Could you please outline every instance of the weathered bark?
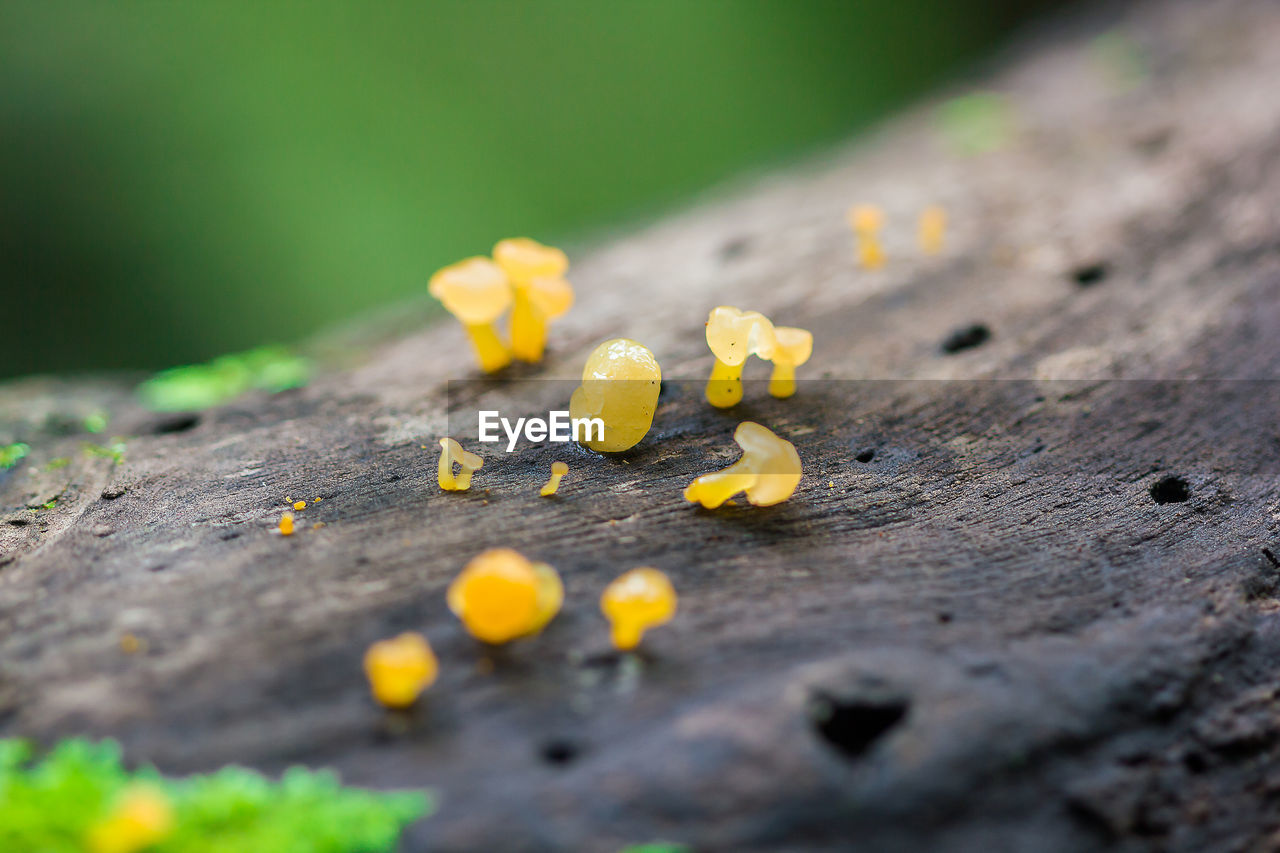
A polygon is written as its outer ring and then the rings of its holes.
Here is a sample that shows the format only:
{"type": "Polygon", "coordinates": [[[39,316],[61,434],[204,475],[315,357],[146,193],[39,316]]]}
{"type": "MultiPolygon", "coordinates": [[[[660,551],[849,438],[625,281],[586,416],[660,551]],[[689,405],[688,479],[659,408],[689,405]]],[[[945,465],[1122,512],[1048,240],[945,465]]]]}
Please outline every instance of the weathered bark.
{"type": "Polygon", "coordinates": [[[661,836],[705,850],[984,849],[1268,849],[1280,824],[1280,532],[1280,385],[1280,5],[1188,0],[1136,8],[1123,27],[1149,53],[1149,79],[1118,90],[1091,57],[1100,22],[1035,41],[987,84],[1011,97],[1021,131],[1004,152],[954,157],[940,144],[931,107],[904,117],[847,150],[574,257],[579,306],[555,328],[546,365],[453,388],[455,427],[481,407],[528,414],[560,401],[568,381],[597,341],[622,334],[648,344],[670,378],[702,379],[711,365],[700,326],[710,306],[732,303],[814,331],[817,343],[798,396],[776,402],[755,386],[736,410],[715,412],[700,399],[700,381],[669,383],[650,438],[620,459],[552,445],[489,456],[470,493],[436,490],[434,440],[449,429],[450,379],[474,376],[459,328],[451,322],[371,345],[360,364],[329,371],[303,390],[247,398],[191,419],[160,418],[137,409],[124,381],[31,380],[3,389],[0,427],[33,445],[32,456],[0,481],[0,736],[114,735],[132,757],[178,773],[236,761],[274,770],[294,761],[335,766],[354,784],[435,787],[441,808],[406,839],[410,850],[605,850],[661,836]],[[486,655],[447,613],[442,590],[468,557],[487,546],[511,546],[558,566],[568,586],[566,609],[542,636],[486,655]],[[680,499],[684,484],[733,456],[732,427],[751,418],[796,442],[807,474],[794,499],[774,508],[695,509],[680,499]],[[642,564],[666,569],[682,594],[679,618],[647,638],[642,659],[611,655],[596,598],[615,573],[642,564]],[[442,661],[442,677],[412,719],[386,718],[368,699],[359,660],[368,642],[407,629],[425,630],[442,661]],[[890,267],[874,274],[856,269],[843,211],[856,200],[885,206],[890,267]],[[99,406],[130,439],[123,463],[84,455],[62,425],[99,406]],[[912,246],[915,213],[931,201],[946,204],[953,226],[945,257],[923,260],[912,246]],[[286,499],[316,498],[291,539],[272,533],[286,499]],[[976,347],[946,353],[948,334],[977,322],[992,334],[976,347]],[[572,466],[559,497],[537,496],[553,458],[572,466]],[[121,653],[124,632],[146,643],[140,654],[121,653]]]}

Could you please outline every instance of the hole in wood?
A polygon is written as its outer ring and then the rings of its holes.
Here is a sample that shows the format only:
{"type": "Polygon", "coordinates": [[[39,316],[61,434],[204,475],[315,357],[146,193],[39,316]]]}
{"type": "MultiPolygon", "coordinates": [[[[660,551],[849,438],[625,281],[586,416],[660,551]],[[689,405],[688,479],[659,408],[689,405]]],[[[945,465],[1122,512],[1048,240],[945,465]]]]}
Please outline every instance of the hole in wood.
{"type": "Polygon", "coordinates": [[[1183,478],[1175,475],[1168,475],[1153,483],[1149,490],[1152,498],[1157,504],[1164,504],[1186,502],[1189,498],[1189,489],[1187,481],[1183,478]]]}
{"type": "Polygon", "coordinates": [[[185,414],[163,419],[157,422],[152,426],[151,431],[154,435],[174,434],[186,432],[196,428],[201,422],[200,416],[196,414],[185,414]]]}
{"type": "Polygon", "coordinates": [[[1109,266],[1104,262],[1097,262],[1083,265],[1076,268],[1071,275],[1074,282],[1081,287],[1089,287],[1103,281],[1109,274],[1109,266]]]}
{"type": "Polygon", "coordinates": [[[980,346],[990,339],[991,333],[986,324],[977,323],[953,330],[944,340],[941,346],[942,351],[947,354],[953,354],[980,346]]]}
{"type": "Polygon", "coordinates": [[[861,755],[903,719],[909,707],[909,701],[904,697],[893,695],[863,695],[841,698],[826,692],[816,691],[810,699],[809,716],[818,735],[845,755],[856,757],[861,755]]]}
{"type": "Polygon", "coordinates": [[[580,754],[581,750],[578,744],[566,738],[553,738],[543,743],[539,750],[539,755],[545,763],[555,766],[562,766],[572,763],[580,754]]]}

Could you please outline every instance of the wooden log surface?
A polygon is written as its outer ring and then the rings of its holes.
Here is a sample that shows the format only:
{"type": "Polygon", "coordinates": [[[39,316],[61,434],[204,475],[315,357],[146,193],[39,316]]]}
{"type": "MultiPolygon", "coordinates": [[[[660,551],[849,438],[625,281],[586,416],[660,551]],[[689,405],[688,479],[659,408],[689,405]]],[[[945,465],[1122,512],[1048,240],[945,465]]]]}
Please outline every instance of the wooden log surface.
{"type": "Polygon", "coordinates": [[[111,735],[130,758],[181,773],[238,762],[275,772],[293,762],[336,767],[354,785],[433,787],[440,809],[408,832],[406,850],[615,850],[627,843],[667,837],[703,850],[1260,850],[1280,847],[1280,385],[1280,6],[1268,0],[1180,0],[1071,19],[1030,39],[980,85],[1007,95],[1018,130],[1003,151],[960,157],[940,140],[935,104],[922,105],[840,151],[738,188],[644,229],[573,254],[578,306],[554,327],[546,364],[480,380],[454,322],[381,338],[299,391],[248,396],[196,416],[154,416],[136,405],[128,378],[28,379],[0,387],[0,440],[26,440],[33,453],[0,479],[0,736],[111,735]],[[445,494],[435,487],[435,440],[473,423],[479,407],[526,415],[563,405],[592,346],[615,335],[636,338],[656,352],[667,380],[652,434],[633,451],[609,458],[561,444],[492,449],[470,492],[445,494]],[[489,653],[467,637],[445,606],[443,588],[475,552],[509,545],[559,568],[568,590],[564,611],[541,636],[489,653]],[[777,402],[752,380],[743,405],[718,412],[700,398],[710,361],[701,323],[715,304],[734,304],[813,331],[817,343],[796,398],[777,402]],[[735,457],[731,432],[743,419],[760,421],[797,444],[806,476],[789,503],[705,511],[681,500],[683,485],[735,457]],[[597,597],[616,573],[642,564],[667,570],[681,594],[679,616],[632,657],[611,653],[597,597]],[[388,717],[370,702],[359,662],[369,642],[409,629],[424,631],[441,659],[441,678],[411,718],[388,717]],[[885,207],[887,268],[857,270],[844,210],[861,200],[885,207]],[[1129,87],[1108,79],[1095,36],[1116,26],[1145,53],[1146,75],[1129,87]],[[81,453],[76,420],[101,407],[129,440],[122,461],[81,453]],[[944,255],[925,259],[914,247],[914,217],[925,204],[943,203],[952,223],[944,255]],[[289,539],[272,532],[287,499],[314,499],[289,539]],[[948,353],[947,336],[978,323],[990,332],[980,344],[948,353]],[[553,459],[571,466],[558,497],[537,496],[553,459]],[[120,649],[125,633],[143,643],[135,655],[120,649]]]}

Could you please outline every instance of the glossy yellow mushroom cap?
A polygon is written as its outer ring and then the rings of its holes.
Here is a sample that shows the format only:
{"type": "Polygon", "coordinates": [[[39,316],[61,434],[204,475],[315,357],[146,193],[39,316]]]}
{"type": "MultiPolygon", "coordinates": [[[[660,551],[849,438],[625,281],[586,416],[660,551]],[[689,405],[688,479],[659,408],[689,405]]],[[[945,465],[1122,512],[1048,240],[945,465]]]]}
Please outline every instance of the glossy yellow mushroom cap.
{"type": "Polygon", "coordinates": [[[609,584],[601,597],[601,609],[612,626],[612,639],[617,649],[628,650],[638,645],[644,632],[648,629],[670,621],[677,609],[677,595],[668,577],[658,569],[645,567],[628,571],[609,584]]]}
{"type": "Polygon", "coordinates": [[[520,237],[502,240],[493,248],[493,259],[509,278],[512,284],[518,287],[528,285],[536,279],[558,279],[564,275],[569,266],[567,257],[563,251],[555,247],[547,246],[529,238],[520,237]]]}
{"type": "Polygon", "coordinates": [[[464,324],[473,325],[492,323],[512,304],[512,294],[507,275],[499,265],[485,257],[473,257],[442,268],[431,277],[428,288],[430,293],[444,304],[445,308],[464,324]]]}
{"type": "Polygon", "coordinates": [[[425,637],[415,632],[406,632],[394,638],[373,643],[364,655],[364,667],[374,699],[388,708],[405,708],[413,704],[421,693],[437,679],[438,661],[425,637]]]}
{"type": "Polygon", "coordinates": [[[857,205],[849,209],[847,216],[850,226],[854,231],[866,233],[878,231],[883,226],[884,214],[880,208],[872,205],[857,205]]]}
{"type": "Polygon", "coordinates": [[[589,356],[583,370],[581,386],[573,393],[570,402],[570,418],[599,418],[605,423],[603,440],[592,437],[579,442],[592,449],[604,452],[615,452],[625,450],[640,442],[649,431],[656,409],[661,386],[661,368],[653,354],[647,347],[633,340],[618,338],[601,343],[589,356]]]}
{"type": "Polygon", "coordinates": [[[539,277],[530,281],[525,290],[525,294],[532,304],[548,319],[558,318],[569,310],[574,302],[574,291],[569,282],[562,278],[539,277]]]}
{"type": "Polygon", "coordinates": [[[748,356],[753,354],[765,359],[771,359],[776,345],[774,327],[767,317],[755,311],[742,311],[732,306],[718,306],[710,312],[706,325],[706,340],[713,353],[719,361],[735,366],[743,364],[748,356]]]}
{"type": "Polygon", "coordinates": [[[563,586],[557,573],[546,563],[533,563],[512,549],[494,549],[481,553],[470,562],[449,587],[447,597],[449,607],[474,637],[486,643],[501,644],[539,631],[557,614],[563,601],[563,586]]]}
{"type": "Polygon", "coordinates": [[[758,506],[770,506],[786,500],[793,494],[799,483],[802,472],[800,459],[793,445],[759,424],[750,421],[739,424],[733,439],[743,449],[743,456],[728,468],[698,477],[684,491],[685,499],[711,509],[718,507],[735,494],[745,492],[749,503],[758,506]]]}
{"type": "Polygon", "coordinates": [[[111,813],[90,828],[86,841],[86,848],[93,853],[136,853],[154,845],[168,837],[172,831],[174,822],[173,807],[163,792],[144,784],[134,784],[125,790],[111,813]]]}
{"type": "Polygon", "coordinates": [[[772,360],[776,364],[785,364],[796,366],[804,364],[811,357],[813,345],[813,336],[808,330],[792,327],[774,327],[776,346],[772,360]]]}

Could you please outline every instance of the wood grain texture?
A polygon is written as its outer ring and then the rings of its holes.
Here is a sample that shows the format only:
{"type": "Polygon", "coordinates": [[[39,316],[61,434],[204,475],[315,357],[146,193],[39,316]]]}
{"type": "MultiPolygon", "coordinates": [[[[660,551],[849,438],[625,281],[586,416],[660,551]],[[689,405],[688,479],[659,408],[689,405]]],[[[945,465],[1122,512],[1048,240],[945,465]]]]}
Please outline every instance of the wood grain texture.
{"type": "Polygon", "coordinates": [[[0,734],[51,738],[81,732],[120,737],[130,758],[179,773],[237,761],[274,771],[292,762],[334,766],[357,785],[435,787],[441,809],[406,838],[406,850],[602,850],[663,836],[705,850],[1264,850],[1280,845],[1280,384],[1280,6],[1266,0],[1136,5],[1117,22],[1077,19],[1029,41],[981,85],[1008,94],[1020,131],[1002,152],[960,158],[941,144],[933,104],[907,114],[846,148],[572,256],[580,304],[554,328],[546,365],[479,380],[459,328],[450,322],[380,340],[299,391],[247,397],[194,418],[156,417],[136,408],[124,379],[30,379],[0,387],[0,440],[27,440],[34,452],[0,483],[0,734]],[[667,379],[653,433],[633,451],[609,458],[556,445],[490,452],[470,492],[443,494],[435,487],[435,439],[489,408],[530,415],[564,403],[589,349],[614,335],[639,339],[657,354],[667,379]],[[492,653],[476,647],[446,610],[443,587],[476,551],[506,545],[556,565],[567,583],[566,609],[542,636],[492,653]],[[723,302],[815,331],[816,349],[794,400],[772,401],[753,367],[744,404],[721,413],[699,397],[710,364],[701,320],[723,302]],[[733,458],[732,428],[750,418],[795,442],[807,473],[793,500],[773,508],[695,509],[679,497],[687,481],[733,458]],[[664,568],[682,595],[678,619],[649,637],[639,658],[611,654],[596,599],[615,574],[642,564],[664,568]],[[359,662],[368,643],[406,629],[424,630],[441,659],[441,678],[413,717],[387,717],[370,703],[359,662]],[[888,268],[857,271],[843,211],[859,200],[886,208],[888,268]],[[1117,25],[1146,52],[1149,76],[1134,88],[1116,88],[1096,61],[1096,34],[1117,25]],[[130,439],[123,462],[82,454],[74,423],[99,406],[130,439]],[[914,217],[928,203],[945,204],[953,226],[945,256],[925,260],[913,249],[914,217]],[[272,533],[286,499],[313,499],[291,539],[272,533]],[[991,332],[981,345],[947,354],[947,336],[975,323],[991,332]],[[571,466],[555,499],[537,496],[554,458],[571,466]],[[146,644],[137,655],[120,651],[125,632],[146,644]]]}

